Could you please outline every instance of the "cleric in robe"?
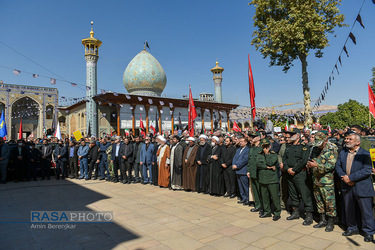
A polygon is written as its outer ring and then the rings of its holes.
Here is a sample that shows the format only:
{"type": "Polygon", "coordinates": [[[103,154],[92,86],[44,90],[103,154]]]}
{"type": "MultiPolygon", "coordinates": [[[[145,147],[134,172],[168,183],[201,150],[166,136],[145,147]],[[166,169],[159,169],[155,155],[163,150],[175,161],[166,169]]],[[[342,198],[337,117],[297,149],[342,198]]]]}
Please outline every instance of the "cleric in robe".
{"type": "Polygon", "coordinates": [[[174,190],[178,190],[183,189],[182,186],[182,172],[183,156],[184,150],[183,152],[183,147],[180,142],[180,137],[176,135],[174,135],[172,141],[171,155],[170,159],[171,165],[170,163],[171,184],[171,188],[174,190]]]}
{"type": "Polygon", "coordinates": [[[160,141],[160,146],[157,152],[158,175],[158,185],[165,188],[169,187],[170,177],[170,147],[166,144],[167,140],[162,136],[157,136],[160,141]]]}
{"type": "Polygon", "coordinates": [[[209,191],[211,195],[221,196],[224,195],[224,184],[223,169],[221,165],[222,161],[222,148],[219,144],[219,139],[217,136],[213,136],[211,142],[212,149],[212,153],[213,154],[208,157],[209,167],[209,181],[210,179],[209,191]]]}
{"type": "Polygon", "coordinates": [[[184,152],[183,159],[183,166],[182,164],[183,169],[182,173],[183,177],[183,188],[187,191],[196,191],[196,181],[197,169],[196,156],[198,151],[198,147],[195,143],[195,138],[190,136],[187,140],[189,143],[184,152]]]}

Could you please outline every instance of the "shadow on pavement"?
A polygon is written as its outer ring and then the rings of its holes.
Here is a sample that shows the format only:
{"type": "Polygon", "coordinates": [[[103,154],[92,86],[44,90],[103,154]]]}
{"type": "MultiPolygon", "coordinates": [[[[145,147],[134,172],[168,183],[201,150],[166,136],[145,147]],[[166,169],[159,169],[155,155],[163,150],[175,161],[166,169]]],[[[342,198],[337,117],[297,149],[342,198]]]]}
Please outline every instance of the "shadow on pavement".
{"type": "MultiPolygon", "coordinates": [[[[72,225],[76,225],[74,229],[48,229],[48,222],[46,229],[36,229],[31,227],[40,223],[32,224],[30,216],[31,211],[93,211],[86,206],[90,204],[110,197],[93,191],[82,186],[66,180],[45,181],[18,183],[10,183],[0,186],[0,232],[1,236],[0,245],[0,249],[111,249],[121,243],[138,238],[139,236],[129,231],[121,225],[114,223],[67,223],[72,225]]],[[[53,225],[61,224],[60,222],[53,225]]]]}

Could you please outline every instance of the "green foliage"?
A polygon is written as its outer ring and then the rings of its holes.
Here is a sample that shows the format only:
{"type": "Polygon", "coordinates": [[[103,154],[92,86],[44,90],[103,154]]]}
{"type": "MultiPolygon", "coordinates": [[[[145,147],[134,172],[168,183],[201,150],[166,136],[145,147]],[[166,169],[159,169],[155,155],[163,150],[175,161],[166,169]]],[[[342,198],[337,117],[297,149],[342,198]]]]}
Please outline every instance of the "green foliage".
{"type": "MultiPolygon", "coordinates": [[[[325,115],[320,118],[320,124],[326,127],[329,123],[332,128],[338,129],[342,129],[347,126],[356,125],[364,126],[368,126],[369,118],[369,111],[368,107],[362,104],[355,100],[349,100],[348,102],[338,105],[338,110],[333,113],[329,113],[325,115]]],[[[375,120],[371,115],[371,124],[374,125],[375,120]]]]}
{"type": "Polygon", "coordinates": [[[343,26],[344,16],[339,13],[338,5],[340,5],[341,0],[253,0],[248,4],[256,6],[255,16],[253,17],[255,30],[253,34],[253,39],[251,43],[262,53],[265,58],[270,56],[270,66],[283,66],[286,73],[295,59],[308,56],[310,50],[315,50],[315,56],[322,57],[324,48],[328,46],[328,34],[333,32],[335,26],[343,26]]]}
{"type": "Polygon", "coordinates": [[[373,67],[372,70],[372,76],[371,80],[370,80],[372,84],[370,85],[373,91],[375,92],[375,67],[373,67]]]}

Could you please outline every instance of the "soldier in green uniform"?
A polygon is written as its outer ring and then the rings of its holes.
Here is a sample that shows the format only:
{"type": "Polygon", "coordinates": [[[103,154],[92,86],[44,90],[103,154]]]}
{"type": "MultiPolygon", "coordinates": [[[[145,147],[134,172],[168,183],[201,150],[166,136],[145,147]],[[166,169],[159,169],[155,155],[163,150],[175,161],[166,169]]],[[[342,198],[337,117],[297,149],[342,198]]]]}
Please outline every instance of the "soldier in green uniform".
{"type": "Polygon", "coordinates": [[[288,144],[285,151],[283,159],[284,170],[286,170],[288,174],[288,184],[289,194],[291,198],[291,202],[293,207],[293,211],[291,216],[287,217],[287,220],[299,219],[300,215],[299,214],[299,196],[301,196],[305,206],[306,216],[303,225],[311,225],[313,222],[313,218],[312,214],[313,210],[313,206],[311,196],[311,192],[306,183],[307,179],[306,166],[310,153],[310,149],[301,139],[300,130],[293,127],[290,131],[286,131],[286,136],[288,144]]]}
{"type": "Polygon", "coordinates": [[[338,155],[338,147],[329,141],[327,135],[323,132],[316,133],[310,161],[308,161],[307,166],[313,173],[313,191],[316,202],[318,212],[320,215],[320,220],[318,224],[314,225],[314,228],[319,228],[326,227],[325,232],[331,232],[334,228],[334,218],[336,215],[336,205],[334,183],[334,171],[338,155]],[[326,214],[328,217],[328,223],[326,220],[326,214]]]}
{"type": "Polygon", "coordinates": [[[272,201],[276,208],[274,212],[273,220],[276,221],[280,219],[281,209],[279,194],[279,181],[277,172],[278,170],[276,166],[278,161],[278,155],[274,151],[270,151],[271,147],[271,142],[267,139],[262,139],[261,142],[262,151],[258,155],[256,159],[256,165],[258,169],[258,179],[260,186],[263,208],[263,213],[258,217],[262,218],[271,217],[271,204],[270,197],[271,195],[272,201]]]}
{"type": "Polygon", "coordinates": [[[249,211],[254,212],[258,212],[262,213],[262,203],[260,191],[260,188],[258,180],[258,172],[256,164],[256,158],[258,154],[262,151],[262,147],[260,145],[260,140],[261,134],[258,132],[254,133],[256,134],[252,134],[253,138],[252,141],[252,145],[249,151],[248,157],[247,174],[247,175],[250,179],[251,184],[251,188],[253,195],[255,206],[249,211]]]}
{"type": "MultiPolygon", "coordinates": [[[[106,151],[107,156],[108,154],[108,161],[107,159],[108,165],[108,169],[110,176],[111,176],[109,180],[113,180],[114,179],[114,175],[113,164],[111,160],[112,145],[111,147],[110,145],[106,151]]],[[[111,138],[111,144],[114,144],[115,140],[115,138],[111,138]]]]}

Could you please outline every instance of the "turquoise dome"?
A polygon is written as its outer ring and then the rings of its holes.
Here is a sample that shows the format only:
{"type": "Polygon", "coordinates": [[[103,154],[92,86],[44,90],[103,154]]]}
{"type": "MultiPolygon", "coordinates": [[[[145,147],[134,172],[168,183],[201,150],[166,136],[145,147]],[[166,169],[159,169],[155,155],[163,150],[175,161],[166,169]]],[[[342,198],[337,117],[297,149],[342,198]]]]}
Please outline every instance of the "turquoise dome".
{"type": "Polygon", "coordinates": [[[133,58],[126,68],[123,77],[123,82],[125,87],[130,94],[142,95],[155,96],[160,96],[164,89],[166,85],[167,81],[165,72],[160,64],[150,53],[145,50],[143,50],[133,58]]]}

